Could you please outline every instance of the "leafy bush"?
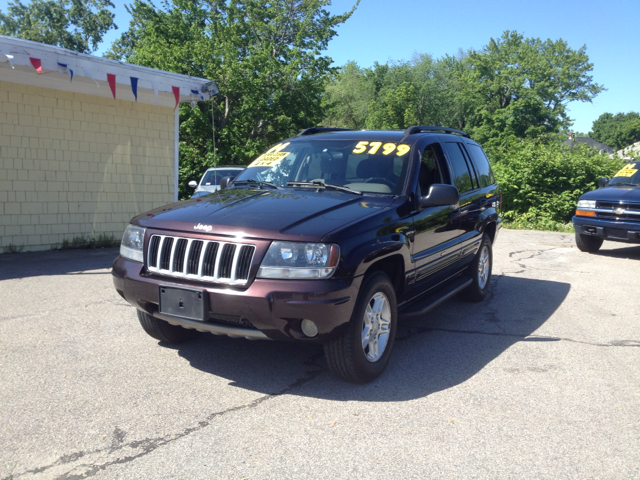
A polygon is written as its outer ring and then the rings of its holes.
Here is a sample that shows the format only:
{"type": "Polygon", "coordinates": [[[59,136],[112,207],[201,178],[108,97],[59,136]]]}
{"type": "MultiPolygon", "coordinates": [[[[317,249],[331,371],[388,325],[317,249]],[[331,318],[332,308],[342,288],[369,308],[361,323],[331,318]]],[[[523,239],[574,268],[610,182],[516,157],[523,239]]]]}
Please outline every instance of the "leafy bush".
{"type": "Polygon", "coordinates": [[[625,164],[622,160],[599,154],[597,150],[583,144],[578,144],[572,149],[555,139],[541,137],[537,139],[513,139],[499,146],[488,147],[488,154],[492,159],[495,173],[503,194],[503,217],[507,226],[558,231],[570,231],[568,224],[573,216],[578,198],[587,191],[595,189],[598,177],[611,177],[625,164]]]}

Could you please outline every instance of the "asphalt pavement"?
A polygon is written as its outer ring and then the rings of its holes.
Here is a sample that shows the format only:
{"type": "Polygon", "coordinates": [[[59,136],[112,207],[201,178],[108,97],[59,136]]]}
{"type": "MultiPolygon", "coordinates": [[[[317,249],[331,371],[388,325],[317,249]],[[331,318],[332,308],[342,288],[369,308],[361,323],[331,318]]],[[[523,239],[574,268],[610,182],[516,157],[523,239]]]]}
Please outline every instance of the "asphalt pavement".
{"type": "Polygon", "coordinates": [[[367,386],[352,385],[335,378],[326,367],[320,347],[202,335],[192,342],[175,347],[162,344],[143,333],[133,310],[114,290],[109,269],[117,249],[0,254],[0,479],[111,478],[134,479],[432,478],[463,479],[640,479],[640,247],[606,242],[598,254],[579,253],[570,234],[502,230],[494,247],[494,273],[489,297],[480,305],[454,299],[400,329],[391,362],[382,377],[367,386]]]}

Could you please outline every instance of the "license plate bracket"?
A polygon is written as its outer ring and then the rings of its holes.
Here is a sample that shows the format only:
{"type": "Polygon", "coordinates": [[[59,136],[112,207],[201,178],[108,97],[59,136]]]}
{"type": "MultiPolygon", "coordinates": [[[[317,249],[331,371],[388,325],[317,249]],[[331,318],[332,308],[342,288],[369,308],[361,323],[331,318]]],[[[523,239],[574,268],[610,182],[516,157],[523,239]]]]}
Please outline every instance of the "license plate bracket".
{"type": "Polygon", "coordinates": [[[201,289],[189,289],[189,288],[159,285],[159,313],[169,315],[176,317],[200,321],[206,321],[208,318],[208,296],[206,291],[201,289]]]}

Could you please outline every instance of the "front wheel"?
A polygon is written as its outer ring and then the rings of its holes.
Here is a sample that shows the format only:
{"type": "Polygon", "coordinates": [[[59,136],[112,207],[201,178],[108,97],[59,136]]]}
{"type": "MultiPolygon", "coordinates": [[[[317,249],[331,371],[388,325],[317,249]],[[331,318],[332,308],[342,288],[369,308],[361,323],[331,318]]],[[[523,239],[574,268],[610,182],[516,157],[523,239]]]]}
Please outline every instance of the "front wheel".
{"type": "Polygon", "coordinates": [[[378,377],[384,370],[389,360],[394,342],[397,325],[397,307],[395,290],[388,276],[382,272],[378,272],[367,278],[361,288],[353,314],[345,332],[341,336],[334,340],[324,344],[325,358],[331,370],[342,379],[356,383],[367,383],[378,377]]]}
{"type": "Polygon", "coordinates": [[[579,250],[585,252],[594,253],[599,250],[603,243],[603,239],[597,237],[580,234],[576,232],[575,237],[577,246],[579,250]]]}
{"type": "Polygon", "coordinates": [[[469,273],[472,281],[471,285],[467,288],[466,297],[469,301],[478,302],[482,301],[485,297],[488,291],[492,273],[492,246],[491,239],[485,234],[482,239],[479,250],[474,259],[468,268],[469,273]]]}

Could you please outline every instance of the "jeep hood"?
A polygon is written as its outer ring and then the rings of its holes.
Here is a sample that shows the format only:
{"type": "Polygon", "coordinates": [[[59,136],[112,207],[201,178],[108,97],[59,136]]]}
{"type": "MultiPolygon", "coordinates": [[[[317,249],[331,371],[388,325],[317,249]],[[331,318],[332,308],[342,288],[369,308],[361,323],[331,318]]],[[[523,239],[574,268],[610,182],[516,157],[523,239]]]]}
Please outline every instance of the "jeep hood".
{"type": "Polygon", "coordinates": [[[609,202],[636,202],[640,203],[640,187],[619,186],[621,187],[612,186],[591,191],[584,194],[580,199],[587,200],[595,200],[609,202]]]}
{"type": "Polygon", "coordinates": [[[132,223],[149,228],[196,234],[207,234],[235,236],[240,235],[247,237],[282,240],[318,241],[325,235],[342,226],[376,213],[392,204],[396,198],[389,196],[382,197],[362,196],[335,191],[308,189],[266,190],[244,189],[228,189],[213,194],[164,206],[140,215],[132,219],[132,223]]]}

